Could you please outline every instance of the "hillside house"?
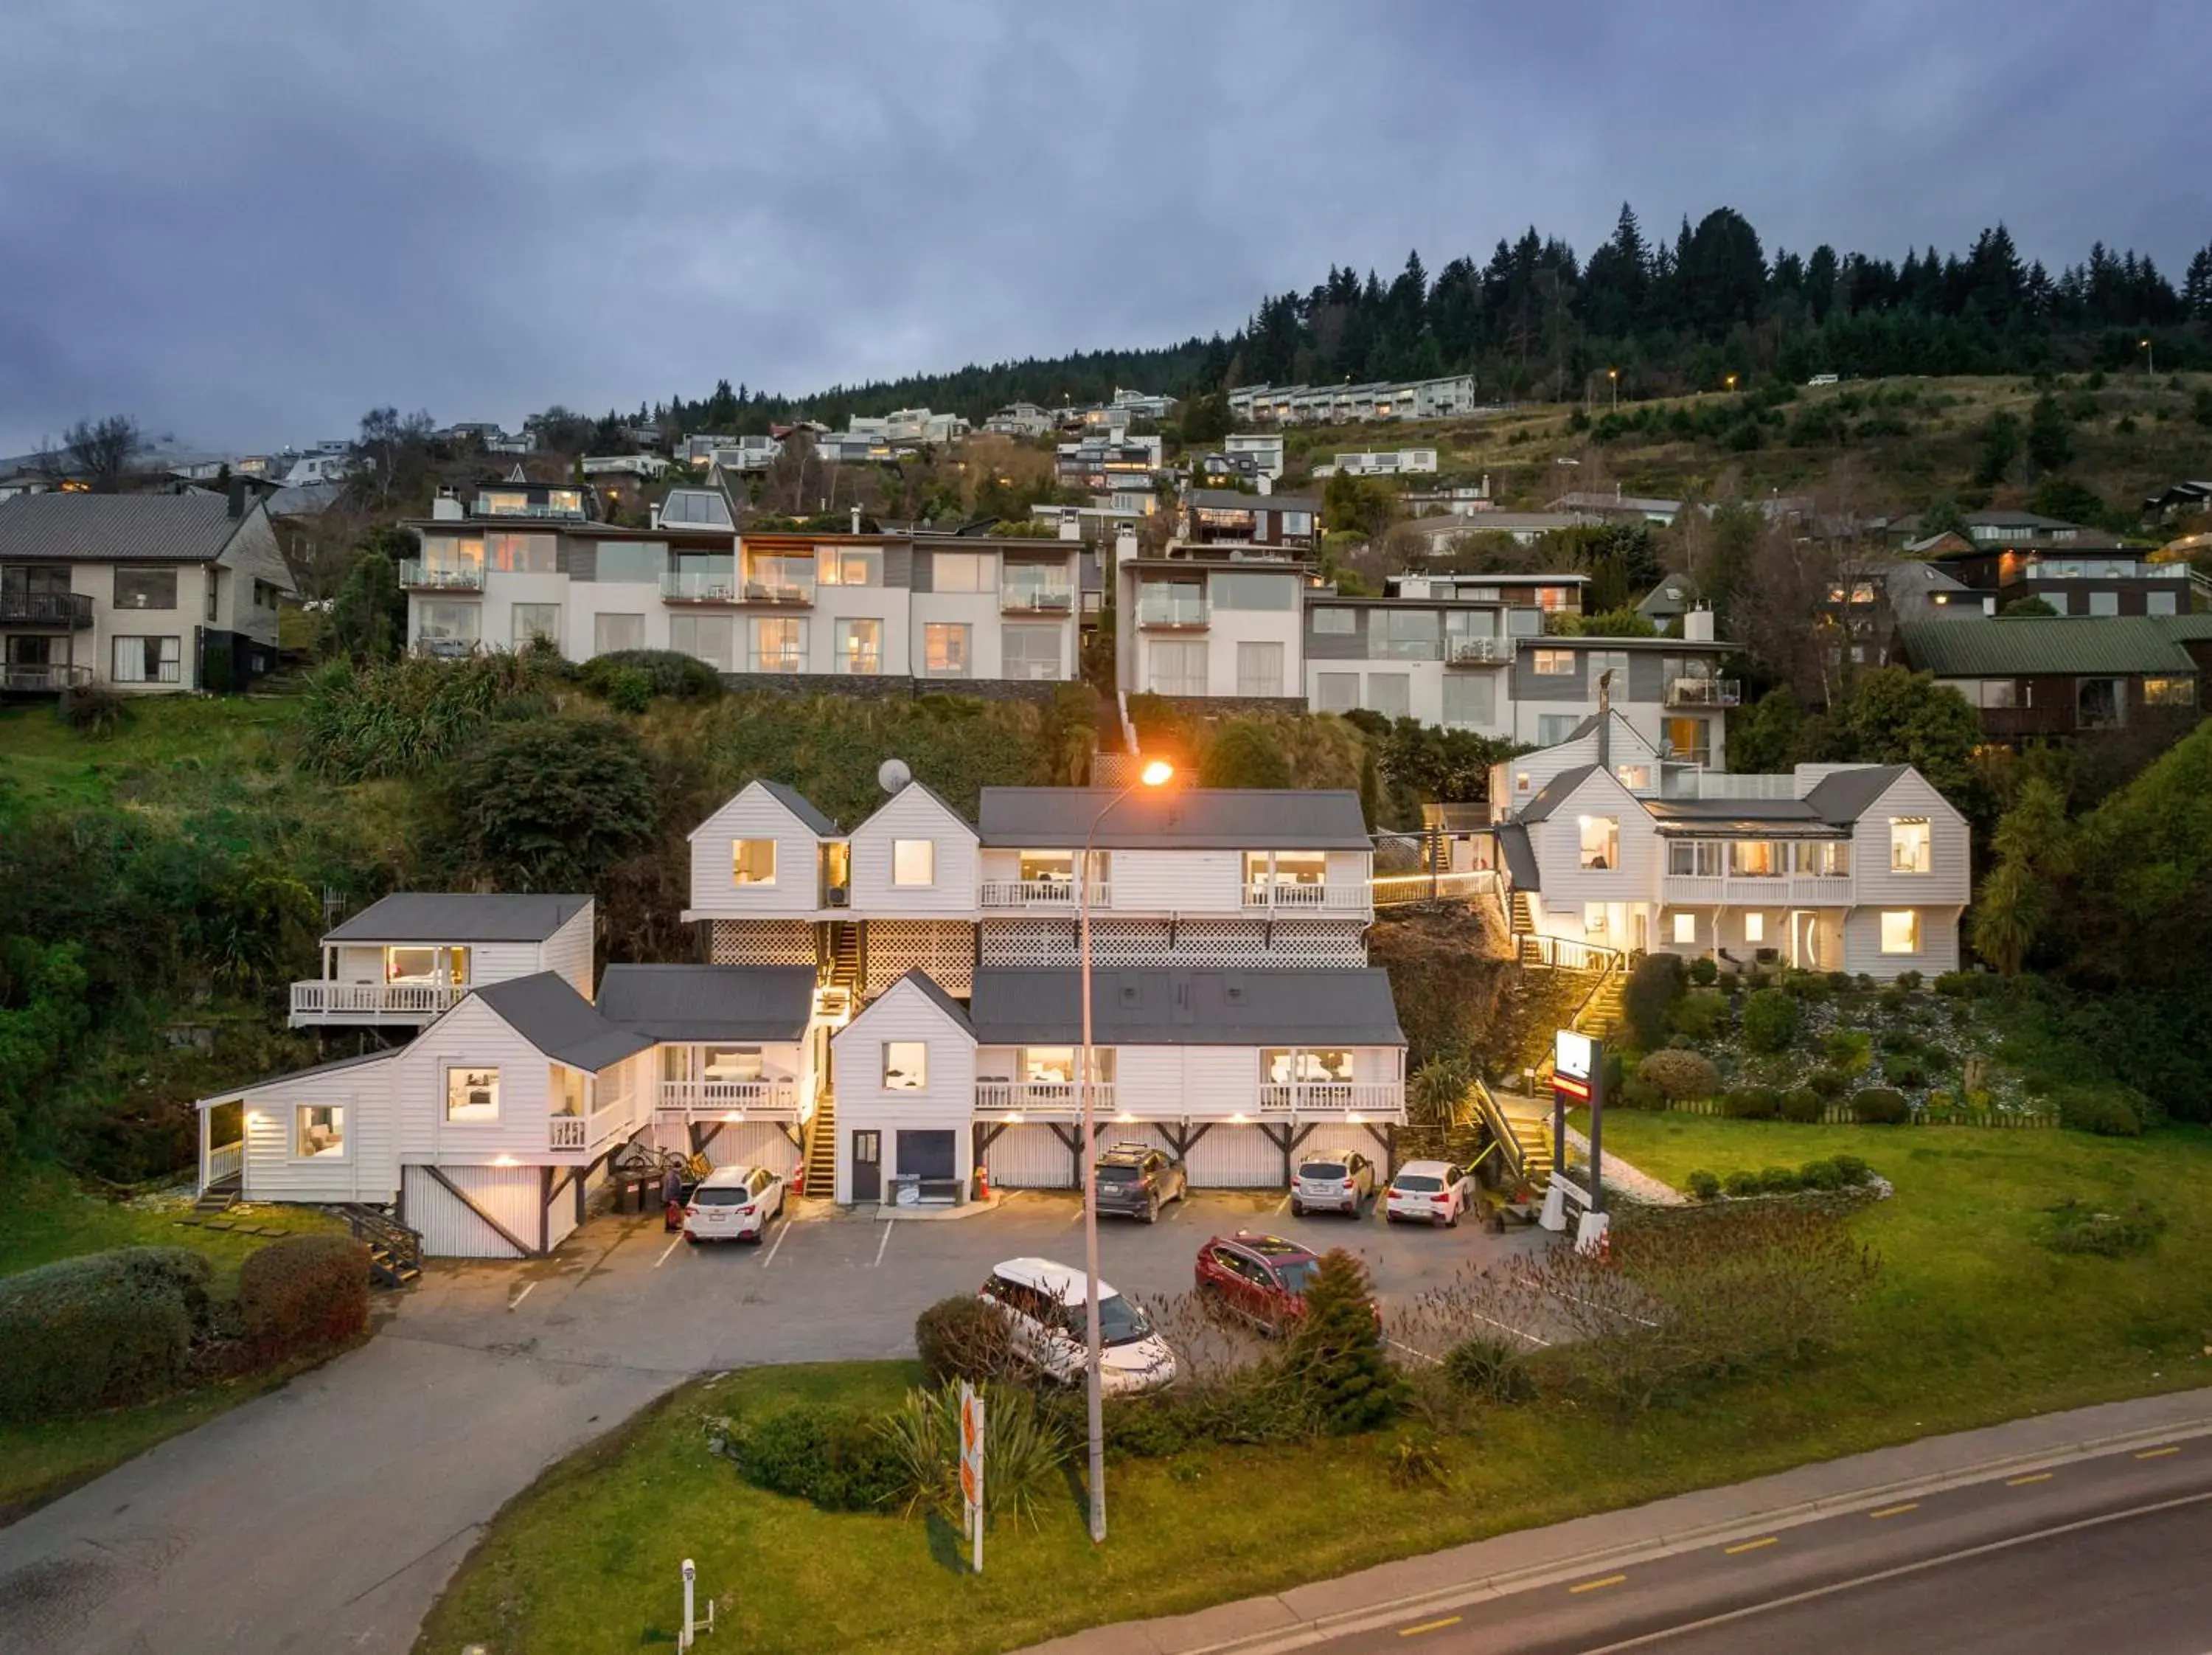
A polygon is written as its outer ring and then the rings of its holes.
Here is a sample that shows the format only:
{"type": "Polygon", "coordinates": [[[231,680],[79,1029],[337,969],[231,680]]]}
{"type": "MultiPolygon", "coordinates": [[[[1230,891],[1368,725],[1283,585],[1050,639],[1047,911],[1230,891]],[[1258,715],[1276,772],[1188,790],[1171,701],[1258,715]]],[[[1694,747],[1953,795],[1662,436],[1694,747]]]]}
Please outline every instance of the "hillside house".
{"type": "Polygon", "coordinates": [[[445,1013],[473,989],[550,970],[587,998],[591,994],[595,911],[589,895],[410,892],[389,895],[328,931],[322,939],[323,974],[290,985],[292,1027],[422,1028],[445,1013]]]}
{"type": "Polygon", "coordinates": [[[2070,620],[2051,618],[2001,618],[1974,624],[1924,623],[1900,624],[1896,632],[1895,659],[1958,691],[1980,715],[1984,732],[1993,743],[2014,744],[2032,739],[2098,735],[2130,729],[2166,732],[2176,739],[2197,722],[2203,665],[2192,649],[2205,654],[2212,617],[2185,615],[2070,620]]]}

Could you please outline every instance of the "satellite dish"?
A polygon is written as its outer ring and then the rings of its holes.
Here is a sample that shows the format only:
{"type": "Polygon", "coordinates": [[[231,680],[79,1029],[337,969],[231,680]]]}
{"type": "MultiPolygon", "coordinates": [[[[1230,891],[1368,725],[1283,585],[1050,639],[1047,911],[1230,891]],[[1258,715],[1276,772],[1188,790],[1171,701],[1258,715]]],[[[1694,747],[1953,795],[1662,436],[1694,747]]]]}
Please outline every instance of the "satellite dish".
{"type": "Polygon", "coordinates": [[[904,761],[895,758],[885,760],[879,767],[877,775],[879,786],[888,794],[896,794],[909,784],[913,778],[910,769],[904,761]]]}

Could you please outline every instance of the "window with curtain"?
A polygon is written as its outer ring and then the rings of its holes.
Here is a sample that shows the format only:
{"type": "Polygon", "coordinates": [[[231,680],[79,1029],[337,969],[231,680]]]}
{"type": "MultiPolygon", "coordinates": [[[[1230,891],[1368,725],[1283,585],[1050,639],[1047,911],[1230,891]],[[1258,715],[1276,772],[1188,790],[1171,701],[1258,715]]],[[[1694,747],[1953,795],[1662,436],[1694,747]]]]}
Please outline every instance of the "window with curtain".
{"type": "Polygon", "coordinates": [[[1366,677],[1365,706],[1370,710],[1392,718],[1410,717],[1410,675],[1403,672],[1370,672],[1366,677]]]}
{"type": "Polygon", "coordinates": [[[1496,719],[1496,674],[1486,672],[1448,673],[1443,682],[1443,722],[1449,727],[1480,727],[1491,725],[1496,719]]]}
{"type": "Polygon", "coordinates": [[[923,630],[923,677],[963,679],[972,676],[971,627],[968,623],[927,622],[923,630]]]}
{"type": "Polygon", "coordinates": [[[514,604],[511,611],[511,643],[518,649],[540,640],[559,645],[561,628],[561,611],[559,604],[514,604]]]}
{"type": "Polygon", "coordinates": [[[1002,676],[1012,680],[1050,681],[1062,678],[1061,629],[1054,624],[1008,624],[1002,626],[1002,676]]]}
{"type": "Polygon", "coordinates": [[[882,672],[882,644],[883,622],[878,618],[842,618],[836,623],[836,653],[834,671],[843,675],[877,676],[882,672]]]}
{"type": "Polygon", "coordinates": [[[557,537],[549,534],[498,532],[485,535],[485,566],[489,569],[507,573],[556,573],[557,537]]]}
{"type": "Polygon", "coordinates": [[[1358,631],[1358,611],[1348,607],[1335,606],[1315,608],[1310,614],[1311,629],[1316,636],[1351,636],[1358,631]]]}
{"type": "Polygon", "coordinates": [[[689,615],[678,613],[670,616],[670,646],[672,651],[690,654],[726,672],[732,669],[734,633],[732,617],[725,615],[689,615]]]}
{"type": "Polygon", "coordinates": [[[743,886],[773,886],[776,879],[776,842],[772,838],[746,838],[732,841],[732,884],[743,886]]]}
{"type": "Polygon", "coordinates": [[[1279,642],[1241,642],[1237,645],[1237,694],[1242,697],[1279,697],[1283,695],[1283,645],[1279,642]]]}
{"type": "Polygon", "coordinates": [[[799,672],[805,669],[805,621],[797,618],[761,618],[753,619],[750,670],[758,672],[799,672]]]}
{"type": "Polygon", "coordinates": [[[1356,672],[1320,672],[1316,675],[1316,700],[1317,711],[1342,715],[1356,709],[1358,704],[1360,675],[1356,672]]]}
{"type": "Polygon", "coordinates": [[[1441,659],[1442,616],[1436,611],[1377,609],[1370,612],[1369,623],[1369,654],[1378,659],[1432,660],[1441,659]]]}
{"type": "Polygon", "coordinates": [[[176,636],[117,636],[112,642],[112,678],[120,684],[176,684],[181,682],[181,640],[176,636]]]}
{"type": "Polygon", "coordinates": [[[140,568],[118,567],[113,573],[113,608],[133,610],[174,610],[178,605],[178,571],[173,568],[140,568]]]}
{"type": "Polygon", "coordinates": [[[1150,640],[1145,644],[1148,669],[1147,688],[1154,694],[1200,696],[1206,692],[1206,644],[1201,641],[1150,640]]]}
{"type": "Polygon", "coordinates": [[[992,591],[993,557],[986,553],[934,551],[930,554],[932,590],[941,593],[978,593],[992,591]]]}
{"type": "Polygon", "coordinates": [[[644,616],[641,613],[601,613],[594,617],[594,654],[602,654],[620,651],[641,650],[644,648],[644,616]]]}
{"type": "Polygon", "coordinates": [[[816,555],[817,579],[821,585],[847,587],[880,587],[883,583],[883,555],[880,549],[840,546],[817,546],[816,555]]]}
{"type": "Polygon", "coordinates": [[[1292,575],[1235,572],[1216,572],[1210,578],[1210,590],[1212,604],[1221,610],[1243,611],[1289,611],[1297,605],[1297,577],[1292,575]]]}

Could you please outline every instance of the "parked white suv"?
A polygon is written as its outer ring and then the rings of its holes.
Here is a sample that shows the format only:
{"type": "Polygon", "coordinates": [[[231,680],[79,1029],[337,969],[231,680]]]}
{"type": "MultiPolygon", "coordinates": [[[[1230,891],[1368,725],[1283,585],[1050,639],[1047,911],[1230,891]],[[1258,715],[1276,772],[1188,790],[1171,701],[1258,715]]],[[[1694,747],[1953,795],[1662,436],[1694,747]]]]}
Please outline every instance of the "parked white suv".
{"type": "Polygon", "coordinates": [[[686,1240],[694,1244],[707,1240],[740,1239],[759,1243],[769,1221],[782,1215],[786,1193],[785,1180],[764,1168],[733,1165],[716,1170],[695,1187],[684,1211],[684,1230],[686,1240]]]}
{"type": "Polygon", "coordinates": [[[1291,1182],[1290,1204],[1294,1217],[1318,1211],[1341,1211],[1358,1219],[1364,1203],[1374,1195],[1376,1169],[1369,1159],[1354,1152],[1311,1154],[1299,1163],[1291,1182]]]}
{"type": "Polygon", "coordinates": [[[1419,1220],[1449,1227],[1457,1226],[1462,1214],[1476,1202],[1476,1181],[1472,1173],[1453,1164],[1432,1160],[1407,1162],[1392,1178],[1384,1196],[1385,1220],[1419,1220]]]}
{"type": "MultiPolygon", "coordinates": [[[[1018,1358],[1054,1381],[1072,1386],[1085,1383],[1087,1364],[1086,1281],[1082,1271],[1039,1257],[1021,1257],[999,1263],[978,1294],[1006,1317],[1018,1358]]],[[[1152,1329],[1142,1309],[1101,1281],[1099,1287],[1103,1392],[1108,1395],[1133,1394],[1166,1386],[1177,1376],[1173,1350],[1152,1329]]]]}

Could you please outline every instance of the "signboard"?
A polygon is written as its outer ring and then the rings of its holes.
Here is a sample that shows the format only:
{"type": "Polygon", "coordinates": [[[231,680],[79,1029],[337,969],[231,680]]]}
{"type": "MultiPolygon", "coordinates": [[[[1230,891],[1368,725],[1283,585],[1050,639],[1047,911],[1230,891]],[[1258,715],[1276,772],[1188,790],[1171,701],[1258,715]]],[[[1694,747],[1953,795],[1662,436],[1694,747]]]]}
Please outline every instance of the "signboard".
{"type": "Polygon", "coordinates": [[[972,1543],[972,1567],[979,1575],[982,1567],[985,1421],[983,1399],[968,1382],[962,1383],[959,1409],[960,1434],[959,1481],[972,1543]]]}
{"type": "Polygon", "coordinates": [[[1592,1037],[1568,1029],[1561,1029],[1555,1032],[1554,1067],[1558,1075],[1587,1083],[1592,1077],[1595,1063],[1595,1043],[1592,1037]]]}

